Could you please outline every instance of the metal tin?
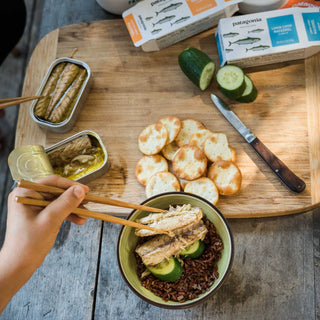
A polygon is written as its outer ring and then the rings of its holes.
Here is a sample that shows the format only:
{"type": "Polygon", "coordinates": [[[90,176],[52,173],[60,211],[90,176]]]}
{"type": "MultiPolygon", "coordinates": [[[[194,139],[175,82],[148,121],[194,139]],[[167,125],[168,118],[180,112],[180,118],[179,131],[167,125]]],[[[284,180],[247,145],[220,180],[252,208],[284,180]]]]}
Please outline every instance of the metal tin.
{"type": "Polygon", "coordinates": [[[48,157],[43,146],[39,145],[27,145],[14,149],[10,154],[8,158],[8,163],[12,177],[15,180],[25,179],[28,180],[35,181],[43,177],[48,176],[54,174],[54,171],[52,167],[48,157]]]}
{"type": "Polygon", "coordinates": [[[51,146],[46,148],[45,151],[47,154],[52,151],[70,142],[83,135],[87,135],[92,137],[96,139],[96,140],[100,146],[104,154],[104,161],[101,166],[97,169],[77,179],[74,180],[82,183],[86,183],[95,179],[106,173],[109,169],[110,167],[110,163],[108,159],[108,154],[106,149],[101,139],[98,134],[92,131],[86,130],[78,133],[55,144],[51,146]]]}
{"type": "Polygon", "coordinates": [[[37,95],[41,95],[45,85],[55,66],[63,62],[68,62],[76,64],[86,69],[87,73],[87,78],[84,82],[80,91],[78,95],[74,106],[68,118],[62,122],[58,123],[54,123],[44,120],[37,118],[34,113],[34,110],[37,100],[33,101],[30,108],[30,114],[32,119],[41,127],[54,132],[61,133],[71,130],[75,123],[85,102],[86,99],[92,85],[92,76],[91,71],[88,65],[81,61],[66,57],[62,57],[55,60],[50,66],[36,94],[37,95]]]}

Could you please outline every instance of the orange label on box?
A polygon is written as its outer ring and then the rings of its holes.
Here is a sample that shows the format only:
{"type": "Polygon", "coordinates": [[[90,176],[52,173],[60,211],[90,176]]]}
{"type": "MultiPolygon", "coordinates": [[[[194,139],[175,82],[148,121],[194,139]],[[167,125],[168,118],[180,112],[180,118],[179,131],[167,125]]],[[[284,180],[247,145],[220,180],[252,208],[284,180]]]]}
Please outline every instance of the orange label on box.
{"type": "Polygon", "coordinates": [[[130,14],[126,16],[125,15],[124,20],[131,37],[133,42],[135,43],[142,39],[142,36],[135,20],[133,14],[130,14]]]}
{"type": "Polygon", "coordinates": [[[217,6],[215,0],[186,0],[187,3],[191,11],[194,16],[201,13],[206,11],[217,6]]]}
{"type": "Polygon", "coordinates": [[[309,0],[305,1],[297,0],[290,0],[286,2],[286,4],[281,8],[298,7],[315,7],[320,6],[319,2],[316,0],[309,0]]]}

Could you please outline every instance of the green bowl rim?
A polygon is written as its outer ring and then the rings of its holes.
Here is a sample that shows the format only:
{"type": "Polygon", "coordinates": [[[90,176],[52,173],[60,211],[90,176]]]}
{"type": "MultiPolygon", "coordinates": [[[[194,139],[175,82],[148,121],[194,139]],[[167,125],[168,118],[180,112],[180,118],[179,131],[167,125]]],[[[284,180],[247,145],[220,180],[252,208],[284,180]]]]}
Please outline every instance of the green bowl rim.
{"type": "MultiPolygon", "coordinates": [[[[139,293],[131,284],[127,278],[121,266],[120,259],[120,241],[122,234],[124,230],[127,226],[122,226],[118,237],[117,248],[117,260],[118,264],[122,277],[133,292],[143,300],[155,306],[167,309],[183,309],[195,306],[205,301],[217,291],[222,285],[225,281],[228,275],[230,270],[233,263],[234,253],[234,247],[233,236],[227,221],[218,208],[217,208],[211,203],[205,199],[195,194],[188,193],[186,192],[178,191],[176,192],[168,192],[155,195],[147,199],[140,204],[142,205],[151,200],[160,196],[170,195],[175,194],[185,194],[192,197],[197,198],[202,201],[206,202],[209,206],[213,208],[223,221],[226,227],[226,229],[230,238],[230,258],[228,266],[224,275],[221,279],[218,285],[209,293],[205,296],[199,300],[192,302],[192,300],[188,303],[181,305],[167,305],[165,301],[163,303],[159,303],[152,300],[139,293]]],[[[135,209],[128,215],[127,220],[138,210],[135,209]]]]}

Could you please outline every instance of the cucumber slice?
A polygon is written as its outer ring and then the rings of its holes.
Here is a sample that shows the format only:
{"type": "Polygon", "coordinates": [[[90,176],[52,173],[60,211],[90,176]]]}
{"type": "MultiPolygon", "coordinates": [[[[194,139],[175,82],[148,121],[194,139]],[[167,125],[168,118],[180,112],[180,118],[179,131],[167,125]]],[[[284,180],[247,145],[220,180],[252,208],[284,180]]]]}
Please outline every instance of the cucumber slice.
{"type": "Polygon", "coordinates": [[[220,68],[217,73],[216,78],[218,83],[220,87],[221,92],[227,97],[231,99],[236,99],[242,96],[246,86],[245,81],[244,74],[243,70],[239,67],[234,65],[227,65],[220,68]]]}
{"type": "Polygon", "coordinates": [[[203,242],[199,240],[198,240],[193,243],[185,248],[186,249],[181,250],[179,254],[190,258],[196,258],[200,256],[203,253],[205,246],[203,242]]]}
{"type": "Polygon", "coordinates": [[[161,280],[166,281],[176,281],[181,276],[182,272],[182,267],[180,263],[176,258],[172,256],[168,259],[170,260],[165,260],[160,263],[156,265],[151,267],[147,267],[147,268],[153,275],[161,280]]]}
{"type": "Polygon", "coordinates": [[[257,90],[252,81],[246,74],[245,77],[244,75],[245,79],[246,86],[244,91],[241,97],[235,100],[246,103],[252,102],[256,99],[257,95],[257,90]]]}
{"type": "Polygon", "coordinates": [[[215,64],[209,56],[203,52],[193,47],[189,47],[180,53],[178,59],[179,65],[181,69],[190,80],[202,90],[207,89],[210,84],[212,80],[215,69],[215,64]]]}

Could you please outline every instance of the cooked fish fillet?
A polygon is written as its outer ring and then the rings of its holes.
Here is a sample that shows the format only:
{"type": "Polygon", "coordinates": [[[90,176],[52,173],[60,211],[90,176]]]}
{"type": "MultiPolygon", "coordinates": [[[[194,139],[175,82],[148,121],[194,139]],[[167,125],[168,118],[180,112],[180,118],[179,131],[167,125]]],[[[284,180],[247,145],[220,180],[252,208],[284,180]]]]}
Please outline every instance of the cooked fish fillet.
{"type": "Polygon", "coordinates": [[[45,115],[45,119],[48,119],[51,113],[55,106],[73,81],[79,72],[80,71],[80,67],[72,63],[67,63],[58,81],[51,100],[46,111],[45,115]]]}
{"type": "MultiPolygon", "coordinates": [[[[160,230],[169,231],[184,227],[192,223],[194,223],[202,219],[203,214],[201,208],[196,207],[192,208],[190,204],[174,207],[170,207],[169,211],[165,213],[159,213],[151,214],[137,221],[142,224],[151,226],[160,230]]],[[[157,232],[144,229],[136,229],[135,234],[141,237],[153,235],[157,235],[157,232]]]]}
{"type": "Polygon", "coordinates": [[[48,153],[49,160],[53,167],[58,167],[70,163],[73,158],[79,155],[88,153],[89,150],[93,148],[91,141],[88,135],[83,135],[58,148],[53,151],[48,153]]]}
{"type": "Polygon", "coordinates": [[[70,87],[57,106],[52,112],[48,118],[49,121],[55,123],[61,122],[61,121],[65,120],[70,113],[75,101],[78,94],[85,79],[87,75],[87,73],[85,69],[84,69],[80,71],[80,72],[76,77],[70,87]]]}
{"type": "Polygon", "coordinates": [[[202,220],[201,220],[186,227],[178,229],[174,231],[175,236],[162,235],[158,235],[146,242],[136,248],[136,252],[141,258],[143,262],[146,266],[153,266],[162,262],[163,260],[168,259],[173,255],[177,255],[180,251],[188,246],[198,240],[203,240],[208,230],[207,229],[202,220]]]}
{"type": "Polygon", "coordinates": [[[34,114],[39,117],[42,118],[44,117],[51,98],[50,93],[51,95],[55,88],[59,78],[65,66],[65,63],[59,63],[53,70],[47,81],[43,90],[40,94],[45,96],[47,97],[40,98],[37,103],[34,110],[34,114]]]}

